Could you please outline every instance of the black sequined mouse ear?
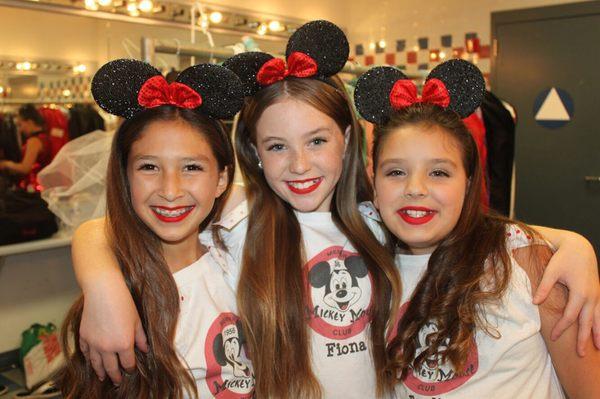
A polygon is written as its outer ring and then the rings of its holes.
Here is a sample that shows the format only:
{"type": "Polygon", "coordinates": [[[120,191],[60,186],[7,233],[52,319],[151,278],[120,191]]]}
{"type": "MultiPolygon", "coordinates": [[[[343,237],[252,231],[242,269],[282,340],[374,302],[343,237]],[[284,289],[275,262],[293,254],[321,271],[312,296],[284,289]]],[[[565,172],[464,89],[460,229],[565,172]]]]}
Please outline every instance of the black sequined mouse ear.
{"type": "Polygon", "coordinates": [[[404,80],[411,81],[401,71],[395,68],[386,66],[374,67],[358,78],[354,94],[355,106],[362,117],[368,121],[379,125],[387,123],[394,109],[390,100],[390,95],[395,84],[400,80],[404,80]]]}
{"type": "Polygon", "coordinates": [[[111,61],[101,67],[94,76],[91,85],[91,89],[93,97],[99,106],[107,112],[114,115],[130,118],[136,113],[144,109],[138,102],[138,95],[141,88],[146,81],[153,77],[161,74],[157,69],[146,63],[141,61],[130,59],[120,59],[111,61]]]}
{"type": "Polygon", "coordinates": [[[180,73],[176,81],[189,87],[199,94],[202,99],[201,105],[194,109],[213,118],[220,119],[231,118],[242,108],[244,97],[242,83],[236,74],[230,70],[222,66],[211,64],[200,64],[188,68],[180,73]]]}
{"type": "Polygon", "coordinates": [[[290,38],[286,50],[286,59],[294,52],[299,52],[307,55],[316,61],[318,68],[317,77],[328,77],[334,75],[343,69],[349,55],[349,44],[345,35],[341,29],[331,22],[323,20],[318,20],[303,24],[290,38]]]}
{"type": "Polygon", "coordinates": [[[234,72],[238,76],[242,83],[245,96],[251,96],[261,89],[262,85],[258,82],[257,77],[258,72],[266,62],[274,58],[274,57],[266,53],[260,52],[246,52],[234,56],[226,60],[223,64],[223,66],[234,72]]]}
{"type": "Polygon", "coordinates": [[[470,115],[479,107],[483,100],[485,92],[485,81],[482,74],[478,68],[472,64],[464,60],[458,59],[454,59],[445,62],[435,67],[427,77],[427,81],[434,79],[440,80],[446,88],[450,97],[450,103],[447,108],[454,111],[464,118],[470,115]]]}

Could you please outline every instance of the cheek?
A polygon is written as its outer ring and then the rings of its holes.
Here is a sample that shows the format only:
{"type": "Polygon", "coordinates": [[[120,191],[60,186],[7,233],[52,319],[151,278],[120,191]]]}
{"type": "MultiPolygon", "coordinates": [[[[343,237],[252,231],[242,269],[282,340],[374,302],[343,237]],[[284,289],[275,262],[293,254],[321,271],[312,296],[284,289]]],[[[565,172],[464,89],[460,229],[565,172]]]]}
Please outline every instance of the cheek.
{"type": "Polygon", "coordinates": [[[440,191],[438,197],[444,205],[446,209],[450,210],[451,214],[454,219],[458,220],[464,204],[466,191],[466,185],[462,184],[454,184],[443,188],[440,191]]]}

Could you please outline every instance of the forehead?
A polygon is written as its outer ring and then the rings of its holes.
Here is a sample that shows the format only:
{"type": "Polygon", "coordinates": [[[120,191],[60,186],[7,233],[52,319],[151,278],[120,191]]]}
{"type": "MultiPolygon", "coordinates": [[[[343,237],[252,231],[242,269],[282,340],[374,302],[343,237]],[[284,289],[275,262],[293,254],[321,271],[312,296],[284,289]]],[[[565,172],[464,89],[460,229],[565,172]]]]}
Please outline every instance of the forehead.
{"type": "Polygon", "coordinates": [[[256,129],[257,138],[274,135],[280,137],[297,137],[302,134],[321,128],[327,128],[341,132],[335,121],[330,117],[321,111],[305,102],[290,98],[286,98],[267,107],[263,112],[257,122],[256,129]]]}
{"type": "Polygon", "coordinates": [[[156,121],[149,124],[140,134],[138,138],[133,144],[131,150],[131,154],[150,153],[156,156],[163,154],[174,155],[180,155],[183,157],[197,155],[203,155],[207,156],[213,153],[209,143],[205,137],[205,133],[185,122],[181,121],[156,121]]]}
{"type": "Polygon", "coordinates": [[[389,158],[400,158],[408,160],[421,160],[446,158],[454,161],[457,165],[462,163],[462,152],[459,142],[448,131],[438,126],[433,126],[421,124],[402,127],[389,132],[382,144],[380,155],[380,159],[389,158]]]}

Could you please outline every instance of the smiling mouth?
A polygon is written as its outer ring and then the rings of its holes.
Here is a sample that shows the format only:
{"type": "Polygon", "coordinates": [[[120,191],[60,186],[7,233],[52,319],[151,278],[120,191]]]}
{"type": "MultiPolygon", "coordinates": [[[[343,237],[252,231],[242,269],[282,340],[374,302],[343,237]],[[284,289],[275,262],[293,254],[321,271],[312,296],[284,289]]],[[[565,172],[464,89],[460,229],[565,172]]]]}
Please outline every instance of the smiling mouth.
{"type": "Polygon", "coordinates": [[[419,225],[424,224],[430,221],[435,215],[438,212],[427,208],[418,207],[406,207],[398,210],[397,213],[403,220],[409,224],[414,225],[419,225]]]}
{"type": "Polygon", "coordinates": [[[152,206],[150,207],[154,214],[160,221],[171,223],[178,222],[186,218],[191,212],[195,208],[195,204],[194,206],[184,206],[171,208],[158,206],[152,206]]]}
{"type": "Polygon", "coordinates": [[[307,194],[312,192],[317,189],[320,184],[323,180],[323,177],[314,178],[302,180],[286,181],[288,188],[293,192],[297,194],[307,194]]]}

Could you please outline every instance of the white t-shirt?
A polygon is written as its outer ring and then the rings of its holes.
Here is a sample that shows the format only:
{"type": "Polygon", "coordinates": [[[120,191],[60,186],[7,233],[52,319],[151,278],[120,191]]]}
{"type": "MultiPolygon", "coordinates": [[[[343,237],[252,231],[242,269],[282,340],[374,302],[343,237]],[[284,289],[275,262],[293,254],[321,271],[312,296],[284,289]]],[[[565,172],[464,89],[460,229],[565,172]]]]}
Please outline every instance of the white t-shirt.
{"type": "Polygon", "coordinates": [[[252,397],[254,388],[254,375],[251,363],[246,356],[244,336],[237,313],[235,292],[229,284],[231,272],[220,251],[211,245],[208,234],[201,233],[201,240],[209,251],[192,264],[173,274],[178,289],[180,301],[180,313],[175,340],[176,349],[182,361],[190,370],[196,382],[199,398],[226,398],[243,399],[252,397]]]}
{"type": "MultiPolygon", "coordinates": [[[[319,212],[305,213],[295,212],[301,227],[307,261],[303,268],[306,275],[310,299],[306,305],[311,342],[313,370],[321,385],[324,398],[335,398],[356,399],[375,398],[376,379],[373,361],[370,350],[370,322],[369,311],[372,301],[371,278],[362,259],[340,230],[333,224],[331,212],[319,212]]],[[[239,269],[247,229],[247,202],[243,202],[217,224],[225,229],[223,237],[239,269]]],[[[381,228],[376,220],[377,214],[374,208],[368,204],[362,204],[359,208],[369,226],[378,238],[382,238],[381,228]]]]}
{"type": "MultiPolygon", "coordinates": [[[[419,371],[412,371],[402,384],[398,385],[396,391],[399,398],[425,398],[446,399],[465,398],[526,399],[535,398],[552,399],[565,397],[552,364],[551,359],[540,332],[541,325],[538,307],[532,304],[532,288],[527,274],[517,263],[512,256],[512,250],[530,245],[532,240],[515,226],[510,226],[507,230],[507,248],[511,257],[512,272],[510,281],[501,303],[486,305],[484,309],[487,321],[500,335],[499,339],[494,338],[483,331],[477,330],[475,334],[475,345],[468,357],[466,371],[459,376],[455,375],[452,365],[448,363],[441,363],[441,356],[429,357],[419,371]]],[[[430,255],[398,255],[396,261],[400,271],[403,290],[400,314],[404,313],[414,290],[427,268],[430,255]]],[[[432,321],[419,333],[419,345],[417,355],[427,346],[426,335],[437,330],[436,324],[432,321]]]]}

